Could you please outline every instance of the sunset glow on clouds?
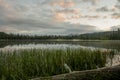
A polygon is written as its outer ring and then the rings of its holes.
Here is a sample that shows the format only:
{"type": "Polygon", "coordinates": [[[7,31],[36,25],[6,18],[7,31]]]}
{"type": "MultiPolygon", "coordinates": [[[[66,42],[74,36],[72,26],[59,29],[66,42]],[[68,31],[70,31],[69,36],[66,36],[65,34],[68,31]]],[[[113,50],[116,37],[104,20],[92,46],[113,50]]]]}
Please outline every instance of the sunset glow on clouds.
{"type": "Polygon", "coordinates": [[[20,33],[47,34],[76,34],[92,32],[101,31],[105,31],[119,27],[120,23],[120,0],[0,0],[0,31],[16,33],[20,33]]]}

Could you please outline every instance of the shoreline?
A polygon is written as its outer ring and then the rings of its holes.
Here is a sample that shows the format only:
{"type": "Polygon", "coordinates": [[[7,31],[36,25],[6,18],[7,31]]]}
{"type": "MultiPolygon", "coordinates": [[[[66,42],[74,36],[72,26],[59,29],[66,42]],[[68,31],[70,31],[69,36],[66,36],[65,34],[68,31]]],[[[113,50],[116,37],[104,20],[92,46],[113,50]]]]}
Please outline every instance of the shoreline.
{"type": "Polygon", "coordinates": [[[10,40],[4,39],[0,39],[0,41],[49,41],[47,42],[51,41],[62,42],[66,41],[77,42],[95,42],[108,41],[120,41],[120,40],[86,40],[74,39],[52,39],[44,40],[40,39],[42,40],[38,39],[34,40],[29,39],[19,40],[21,39],[16,40],[12,40],[8,39],[10,40]]]}

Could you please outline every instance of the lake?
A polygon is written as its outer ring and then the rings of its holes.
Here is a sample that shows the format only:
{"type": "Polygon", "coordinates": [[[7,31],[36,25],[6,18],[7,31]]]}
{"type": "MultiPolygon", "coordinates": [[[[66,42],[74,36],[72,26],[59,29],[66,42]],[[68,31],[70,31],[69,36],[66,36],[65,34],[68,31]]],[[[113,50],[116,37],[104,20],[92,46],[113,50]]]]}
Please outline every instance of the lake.
{"type": "MultiPolygon", "coordinates": [[[[120,48],[120,40],[104,40],[100,41],[1,41],[0,44],[0,50],[5,50],[5,51],[9,50],[9,51],[13,50],[26,49],[49,49],[47,48],[52,49],[59,49],[74,48],[79,48],[90,49],[94,50],[95,49],[99,49],[104,51],[105,50],[114,50],[119,52],[120,48]]],[[[116,62],[120,61],[117,59],[119,59],[119,55],[118,55],[113,58],[113,62],[111,63],[109,59],[107,61],[109,62],[105,65],[109,66],[112,65],[116,65],[116,62]]]]}
{"type": "Polygon", "coordinates": [[[83,48],[98,49],[111,49],[118,50],[119,52],[120,48],[120,40],[103,40],[101,41],[0,41],[0,49],[4,50],[5,48],[5,50],[18,49],[29,49],[34,48],[38,49],[41,48],[39,49],[44,48],[52,48],[50,49],[55,48],[57,49],[62,48],[79,48],[77,47],[83,48]]]}

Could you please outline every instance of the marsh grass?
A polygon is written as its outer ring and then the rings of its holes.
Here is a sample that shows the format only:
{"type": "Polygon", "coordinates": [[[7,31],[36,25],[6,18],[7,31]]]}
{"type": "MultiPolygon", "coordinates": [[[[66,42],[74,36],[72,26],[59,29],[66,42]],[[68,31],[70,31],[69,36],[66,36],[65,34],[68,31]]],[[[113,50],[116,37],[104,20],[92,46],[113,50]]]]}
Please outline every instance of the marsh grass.
{"type": "Polygon", "coordinates": [[[94,69],[100,67],[104,67],[106,62],[106,59],[107,55],[111,52],[102,52],[99,50],[82,49],[78,48],[73,49],[69,48],[65,49],[25,49],[10,51],[0,51],[0,80],[27,80],[31,78],[38,77],[42,77],[55,75],[69,72],[65,69],[64,64],[67,64],[73,72],[74,71],[78,71],[83,70],[94,69]]]}

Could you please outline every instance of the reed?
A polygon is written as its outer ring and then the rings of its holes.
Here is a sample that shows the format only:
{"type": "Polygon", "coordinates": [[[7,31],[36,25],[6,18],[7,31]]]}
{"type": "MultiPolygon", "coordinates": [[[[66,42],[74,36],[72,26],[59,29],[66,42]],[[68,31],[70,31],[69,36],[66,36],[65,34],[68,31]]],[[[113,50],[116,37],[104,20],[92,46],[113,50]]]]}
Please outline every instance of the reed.
{"type": "MultiPolygon", "coordinates": [[[[82,48],[67,48],[65,49],[25,49],[9,51],[0,51],[0,80],[27,80],[31,78],[38,77],[44,77],[49,76],[66,73],[69,72],[65,67],[64,65],[67,64],[67,65],[72,71],[76,71],[92,69],[103,67],[105,66],[106,61],[106,57],[108,54],[106,56],[106,52],[105,53],[100,51],[101,50],[80,49],[82,48]]],[[[107,52],[107,53],[111,53],[109,52],[107,52]]]]}

